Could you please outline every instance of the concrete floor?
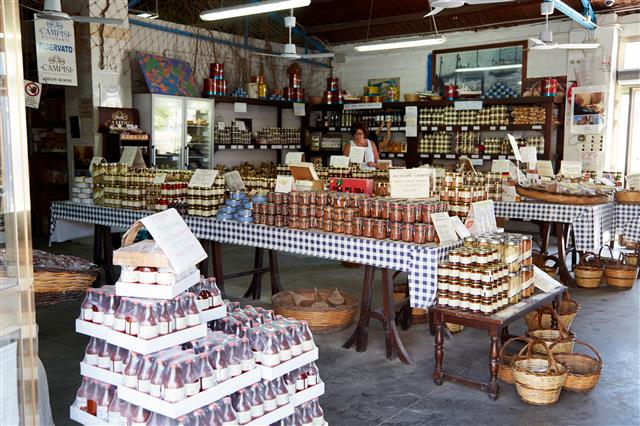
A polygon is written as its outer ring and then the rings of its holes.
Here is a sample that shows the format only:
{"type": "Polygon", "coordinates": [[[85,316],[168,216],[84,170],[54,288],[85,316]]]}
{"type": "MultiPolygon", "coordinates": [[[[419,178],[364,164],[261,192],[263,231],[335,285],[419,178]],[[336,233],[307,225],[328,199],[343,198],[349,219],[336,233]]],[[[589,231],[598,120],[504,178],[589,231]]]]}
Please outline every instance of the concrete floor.
{"type": "MultiPolygon", "coordinates": [[[[409,331],[401,331],[401,337],[416,364],[408,367],[397,360],[386,361],[382,328],[377,321],[371,322],[368,351],[361,353],[341,348],[354,327],[337,333],[314,336],[320,349],[319,369],[326,384],[326,394],[320,399],[326,418],[331,425],[363,425],[386,424],[409,425],[440,424],[549,424],[640,425],[640,347],[639,282],[632,290],[624,292],[603,288],[596,290],[573,290],[572,295],[582,306],[571,327],[578,337],[598,348],[606,365],[596,390],[586,394],[563,392],[558,403],[551,407],[538,407],[525,404],[519,399],[513,386],[501,385],[498,401],[491,401],[484,392],[449,382],[437,387],[431,379],[434,345],[426,324],[414,325],[409,331]]],[[[68,418],[68,408],[80,383],[79,364],[88,338],[74,332],[74,321],[79,312],[79,302],[39,308],[36,315],[39,328],[39,353],[47,371],[54,422],[58,425],[73,424],[68,418]]],[[[280,254],[281,280],[284,288],[308,287],[331,288],[337,287],[359,298],[363,270],[345,268],[338,262],[280,254]]],[[[468,329],[445,341],[445,369],[484,380],[488,375],[488,338],[484,332],[468,329]]],[[[253,249],[234,246],[224,246],[224,266],[227,273],[246,269],[252,263],[253,249]]],[[[49,250],[42,242],[35,242],[36,246],[55,252],[90,257],[92,253],[90,241],[57,244],[49,250]]],[[[226,281],[228,297],[239,300],[250,281],[248,277],[226,281]]],[[[526,325],[522,322],[511,329],[512,333],[523,334],[526,325]]],[[[380,306],[380,297],[377,293],[373,305],[380,306]]],[[[264,290],[269,288],[268,275],[263,283],[264,290]]],[[[263,302],[269,302],[269,296],[263,293],[263,302]]]]}

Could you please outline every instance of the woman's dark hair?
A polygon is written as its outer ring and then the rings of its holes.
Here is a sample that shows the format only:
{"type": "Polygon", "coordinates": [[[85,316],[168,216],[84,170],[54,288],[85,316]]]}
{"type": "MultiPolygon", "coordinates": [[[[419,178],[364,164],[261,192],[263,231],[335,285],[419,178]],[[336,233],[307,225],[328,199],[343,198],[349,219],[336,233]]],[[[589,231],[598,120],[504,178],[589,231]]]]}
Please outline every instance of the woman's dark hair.
{"type": "Polygon", "coordinates": [[[368,128],[363,122],[359,121],[353,124],[351,128],[351,135],[354,136],[357,130],[362,130],[364,134],[365,138],[368,137],[368,128]]]}

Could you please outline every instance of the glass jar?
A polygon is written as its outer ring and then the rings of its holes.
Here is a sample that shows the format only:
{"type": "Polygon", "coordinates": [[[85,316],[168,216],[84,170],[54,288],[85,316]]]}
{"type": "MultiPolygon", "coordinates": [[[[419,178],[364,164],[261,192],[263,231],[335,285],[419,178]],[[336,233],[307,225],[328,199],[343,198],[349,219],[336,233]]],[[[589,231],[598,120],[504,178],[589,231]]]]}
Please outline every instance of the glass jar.
{"type": "Polygon", "coordinates": [[[449,264],[446,262],[442,262],[438,264],[437,275],[438,275],[438,279],[442,278],[444,279],[448,279],[449,277],[449,264]]]}
{"type": "Polygon", "coordinates": [[[349,235],[353,235],[353,221],[344,221],[344,234],[349,235]]]}
{"type": "Polygon", "coordinates": [[[315,217],[318,218],[324,218],[324,215],[326,206],[324,206],[316,205],[315,212],[315,217]]]}
{"type": "Polygon", "coordinates": [[[448,291],[449,289],[449,282],[448,277],[442,277],[444,278],[439,277],[437,287],[438,291],[445,290],[443,291],[448,291]]]}
{"type": "Polygon", "coordinates": [[[332,206],[326,206],[324,207],[324,211],[323,218],[326,220],[331,220],[333,219],[334,209],[332,206]]]}
{"type": "Polygon", "coordinates": [[[470,278],[472,281],[476,281],[481,282],[482,278],[482,271],[480,268],[476,267],[471,267],[470,270],[470,278]]]}
{"type": "Polygon", "coordinates": [[[356,216],[357,210],[353,208],[346,208],[348,209],[344,209],[344,217],[345,218],[341,219],[347,222],[351,222],[356,216]]]}
{"type": "Polygon", "coordinates": [[[422,219],[421,219],[423,223],[432,224],[431,215],[431,213],[435,212],[435,207],[437,207],[433,204],[423,204],[421,208],[422,215],[422,219]]]}
{"type": "Polygon", "coordinates": [[[299,219],[299,228],[302,229],[309,229],[310,227],[310,221],[308,217],[303,217],[299,219]]]}
{"type": "MultiPolygon", "coordinates": [[[[300,220],[301,219],[295,216],[290,216],[289,219],[288,224],[289,228],[293,228],[295,229],[299,228],[300,224],[299,225],[300,220]]],[[[274,217],[274,223],[275,221],[275,217],[273,216],[268,216],[268,223],[270,217],[274,217]]]]}
{"type": "Polygon", "coordinates": [[[324,219],[322,218],[317,218],[316,216],[314,224],[315,229],[322,230],[323,230],[324,223],[324,219]]]}
{"type": "Polygon", "coordinates": [[[362,236],[363,234],[363,218],[357,217],[355,218],[354,218],[352,222],[353,224],[353,230],[352,235],[357,236],[362,236]]]}
{"type": "Polygon", "coordinates": [[[481,296],[482,290],[482,284],[480,280],[471,280],[471,282],[469,288],[469,292],[470,296],[481,296]]]}
{"type": "Polygon", "coordinates": [[[481,313],[486,315],[490,315],[492,312],[492,301],[490,300],[483,299],[481,303],[481,313]]]}
{"type": "Polygon", "coordinates": [[[387,227],[386,220],[376,220],[373,226],[373,230],[374,238],[379,239],[377,240],[382,240],[387,238],[387,227]]]}
{"type": "Polygon", "coordinates": [[[416,222],[416,218],[414,205],[410,203],[406,203],[401,206],[401,213],[403,223],[412,224],[416,222]]]}
{"type": "Polygon", "coordinates": [[[323,224],[322,230],[325,232],[332,232],[333,230],[333,223],[332,219],[330,219],[324,218],[322,222],[323,224]]]}
{"type": "Polygon", "coordinates": [[[310,215],[309,209],[309,205],[300,205],[298,210],[300,218],[301,217],[308,218],[310,215]]]}
{"type": "Polygon", "coordinates": [[[422,206],[424,206],[420,203],[413,203],[412,202],[411,207],[414,211],[415,218],[415,222],[418,223],[422,222],[422,206]]]}
{"type": "Polygon", "coordinates": [[[390,202],[387,200],[382,200],[381,203],[381,214],[380,218],[385,219],[389,219],[390,211],[390,206],[389,208],[390,202]]]}
{"type": "Polygon", "coordinates": [[[458,269],[459,271],[459,278],[461,281],[464,280],[470,280],[471,278],[471,272],[470,267],[466,266],[460,265],[458,269]]]}
{"type": "Polygon", "coordinates": [[[490,247],[492,250],[496,250],[498,253],[499,258],[498,261],[503,261],[504,257],[504,250],[503,241],[499,239],[490,239],[488,243],[490,247]]]}
{"type": "Polygon", "coordinates": [[[391,222],[389,229],[389,237],[391,240],[398,241],[402,239],[402,224],[399,222],[391,222]]]}
{"type": "Polygon", "coordinates": [[[427,232],[426,241],[429,242],[435,242],[436,237],[436,233],[434,225],[427,225],[427,232]]]}
{"type": "Polygon", "coordinates": [[[413,242],[414,225],[412,224],[403,224],[402,227],[402,241],[407,242],[413,242]]]}
{"type": "Polygon", "coordinates": [[[457,278],[455,279],[450,277],[448,283],[449,283],[448,288],[449,294],[459,294],[460,286],[460,282],[457,278]]]}
{"type": "Polygon", "coordinates": [[[449,263],[448,266],[448,273],[450,278],[452,278],[459,279],[460,275],[460,269],[458,265],[456,265],[449,263]]]}
{"type": "Polygon", "coordinates": [[[333,219],[336,220],[342,221],[345,220],[345,210],[342,208],[334,208],[333,211],[333,219]]]}
{"type": "Polygon", "coordinates": [[[289,204],[299,204],[300,202],[300,193],[298,192],[290,192],[289,195],[288,200],[289,198],[289,204]]]}
{"type": "Polygon", "coordinates": [[[471,265],[473,262],[473,255],[470,251],[466,250],[460,250],[459,259],[459,263],[462,265],[471,265]]]}
{"type": "Polygon", "coordinates": [[[508,300],[509,304],[514,304],[519,302],[522,285],[521,275],[516,272],[511,272],[508,277],[508,300]]]}
{"type": "Polygon", "coordinates": [[[480,296],[470,296],[469,303],[469,310],[474,313],[481,313],[481,300],[480,296]]]}
{"type": "MultiPolygon", "coordinates": [[[[278,227],[283,227],[285,223],[284,218],[284,216],[280,215],[276,215],[274,221],[274,225],[278,227]]],[[[257,222],[257,218],[254,217],[254,218],[257,222]]]]}
{"type": "Polygon", "coordinates": [[[445,172],[443,179],[443,186],[447,187],[452,186],[454,186],[454,174],[451,172],[445,172]]]}
{"type": "Polygon", "coordinates": [[[389,203],[389,219],[392,221],[397,222],[401,222],[402,220],[402,210],[403,204],[399,202],[393,202],[389,203]]]}
{"type": "Polygon", "coordinates": [[[448,300],[448,307],[455,308],[459,308],[460,304],[460,299],[458,295],[449,293],[448,300]]]}
{"type": "Polygon", "coordinates": [[[361,200],[359,208],[359,215],[362,217],[367,217],[371,216],[371,199],[366,198],[361,200]]]}
{"type": "Polygon", "coordinates": [[[336,233],[340,234],[344,233],[344,221],[340,220],[335,220],[334,218],[333,223],[333,232],[336,233]]]}
{"type": "Polygon", "coordinates": [[[449,305],[449,295],[447,291],[440,291],[440,289],[437,293],[437,304],[441,306],[445,307],[449,305]]]}
{"type": "Polygon", "coordinates": [[[521,258],[523,259],[527,259],[531,257],[532,253],[532,239],[531,235],[522,235],[521,238],[521,258]]]}
{"type": "Polygon", "coordinates": [[[327,205],[328,195],[328,193],[326,192],[318,192],[315,197],[316,205],[323,206],[327,205]]]}
{"type": "Polygon", "coordinates": [[[458,250],[451,250],[449,253],[448,258],[450,263],[453,264],[459,264],[460,262],[460,251],[458,250]]]}
{"type": "Polygon", "coordinates": [[[528,297],[532,295],[534,288],[533,284],[534,272],[533,266],[522,266],[522,279],[523,297],[528,297]]]}
{"type": "Polygon", "coordinates": [[[516,272],[520,270],[521,263],[520,254],[520,242],[517,240],[508,240],[505,245],[505,262],[508,266],[509,272],[516,272]]]}
{"type": "Polygon", "coordinates": [[[317,217],[317,211],[318,207],[314,204],[310,204],[309,206],[305,206],[308,208],[308,216],[311,217],[317,217]]]}
{"type": "Polygon", "coordinates": [[[469,310],[469,296],[467,295],[461,295],[460,300],[459,309],[464,310],[469,310]]]}
{"type": "Polygon", "coordinates": [[[463,241],[463,246],[468,248],[472,248],[476,246],[476,238],[472,236],[467,236],[469,237],[465,237],[463,241]]]}
{"type": "Polygon", "coordinates": [[[424,224],[415,224],[414,229],[413,242],[417,244],[424,244],[427,240],[427,229],[428,225],[424,224]]]}
{"type": "Polygon", "coordinates": [[[368,218],[364,218],[363,221],[363,236],[366,237],[374,237],[374,231],[373,233],[374,223],[374,219],[368,218]]]}
{"type": "Polygon", "coordinates": [[[382,217],[382,200],[378,198],[374,198],[376,199],[371,199],[370,205],[371,205],[370,213],[370,217],[374,218],[378,218],[382,217]]]}

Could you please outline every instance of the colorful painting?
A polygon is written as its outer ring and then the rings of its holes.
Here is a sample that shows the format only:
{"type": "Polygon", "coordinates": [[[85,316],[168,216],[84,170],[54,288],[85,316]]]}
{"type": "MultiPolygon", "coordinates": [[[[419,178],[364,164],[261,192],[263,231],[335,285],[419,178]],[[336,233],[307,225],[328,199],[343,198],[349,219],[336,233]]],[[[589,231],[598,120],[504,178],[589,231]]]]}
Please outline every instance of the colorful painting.
{"type": "Polygon", "coordinates": [[[143,74],[149,90],[153,94],[161,94],[182,96],[199,97],[200,93],[196,86],[192,68],[189,63],[176,59],[166,58],[162,56],[144,52],[136,51],[136,58],[143,74]]]}
{"type": "Polygon", "coordinates": [[[400,77],[395,77],[391,78],[386,78],[368,79],[368,87],[378,87],[378,91],[377,95],[383,96],[386,99],[396,101],[400,100],[400,77]]]}

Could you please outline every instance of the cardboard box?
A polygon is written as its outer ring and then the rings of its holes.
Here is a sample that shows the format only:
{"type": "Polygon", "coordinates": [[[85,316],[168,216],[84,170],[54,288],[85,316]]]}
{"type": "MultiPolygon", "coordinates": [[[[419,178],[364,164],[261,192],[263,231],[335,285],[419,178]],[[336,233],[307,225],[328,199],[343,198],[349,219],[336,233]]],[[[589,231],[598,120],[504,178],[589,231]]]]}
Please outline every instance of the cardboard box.
{"type": "Polygon", "coordinates": [[[302,391],[297,392],[293,395],[290,396],[290,403],[295,407],[319,397],[323,395],[325,391],[325,386],[323,381],[317,384],[302,391]]]}
{"type": "Polygon", "coordinates": [[[105,422],[97,417],[90,414],[76,407],[70,406],[70,418],[75,421],[83,425],[88,426],[107,426],[109,423],[105,422]]]}
{"type": "Polygon", "coordinates": [[[226,304],[221,305],[221,306],[203,311],[202,310],[200,314],[203,321],[208,323],[208,322],[223,318],[227,315],[227,308],[226,304]]]}
{"type": "Polygon", "coordinates": [[[338,178],[337,178],[330,178],[329,185],[329,191],[337,191],[351,193],[362,193],[371,196],[374,190],[374,181],[371,179],[338,178]],[[341,185],[338,184],[338,181],[341,181],[341,185]]]}
{"type": "Polygon", "coordinates": [[[133,266],[164,267],[171,267],[169,260],[158,244],[153,240],[144,240],[119,248],[113,252],[113,264],[122,266],[126,265],[133,266]]]}
{"type": "Polygon", "coordinates": [[[298,368],[317,360],[319,352],[317,347],[313,347],[315,348],[274,367],[268,367],[261,365],[260,368],[262,372],[262,378],[268,380],[272,380],[298,368]]]}
{"type": "Polygon", "coordinates": [[[315,171],[313,164],[309,163],[301,163],[289,166],[291,173],[295,180],[294,186],[296,191],[305,192],[313,191],[315,192],[322,191],[324,188],[323,182],[318,177],[315,171]]]}
{"type": "MultiPolygon", "coordinates": [[[[241,389],[251,385],[260,381],[260,370],[257,368],[230,379],[202,392],[175,403],[165,401],[142,392],[123,386],[118,386],[118,394],[119,398],[137,405],[141,406],[146,409],[174,419],[212,403],[241,389]]],[[[269,423],[259,423],[262,424],[271,424],[269,423]]]]}
{"type": "Polygon", "coordinates": [[[200,275],[199,270],[195,270],[190,275],[173,285],[148,284],[116,282],[116,295],[122,297],[130,297],[154,299],[161,299],[170,300],[181,294],[187,290],[192,286],[199,283],[200,275]]]}
{"type": "Polygon", "coordinates": [[[293,414],[295,410],[291,404],[286,404],[268,413],[259,418],[255,419],[245,425],[248,426],[260,426],[269,425],[275,423],[280,420],[293,414]]]}
{"type": "Polygon", "coordinates": [[[80,365],[80,374],[83,376],[95,379],[100,381],[106,383],[116,386],[120,385],[122,382],[122,374],[111,371],[98,367],[94,366],[81,362],[80,365]]]}

